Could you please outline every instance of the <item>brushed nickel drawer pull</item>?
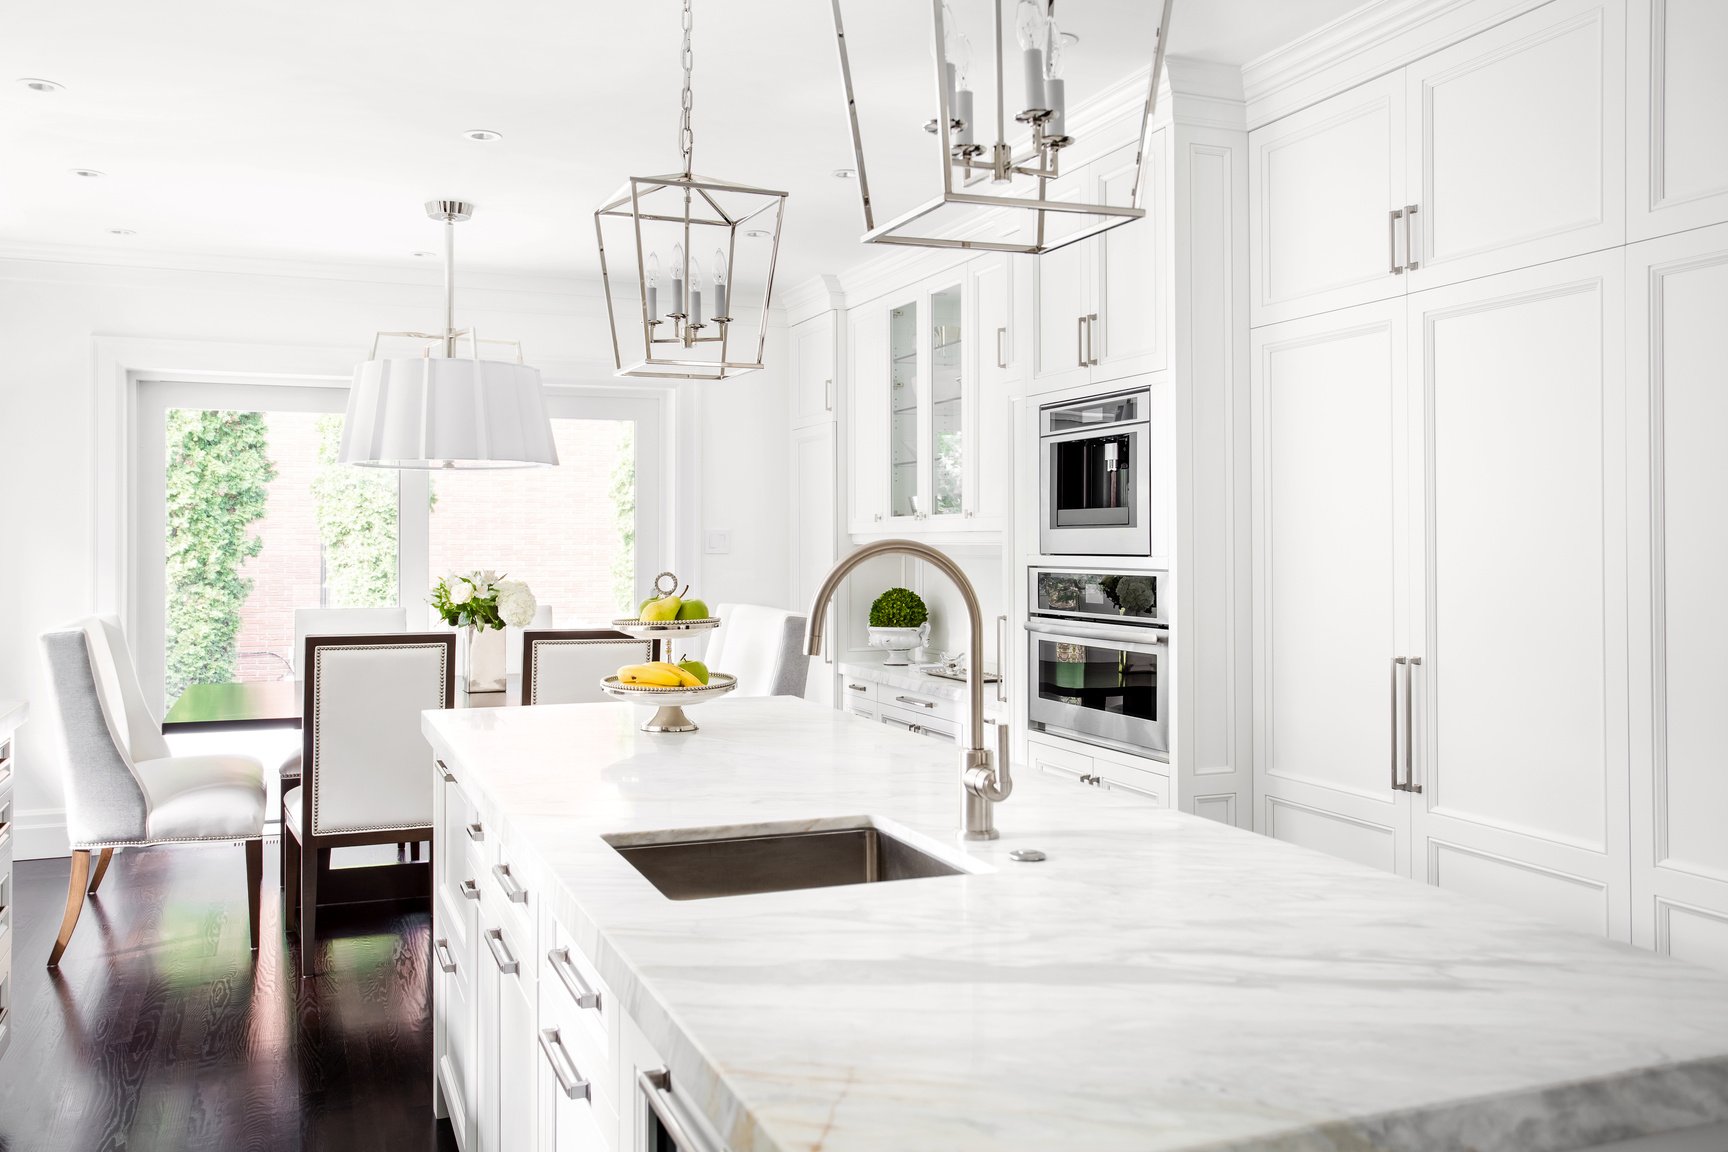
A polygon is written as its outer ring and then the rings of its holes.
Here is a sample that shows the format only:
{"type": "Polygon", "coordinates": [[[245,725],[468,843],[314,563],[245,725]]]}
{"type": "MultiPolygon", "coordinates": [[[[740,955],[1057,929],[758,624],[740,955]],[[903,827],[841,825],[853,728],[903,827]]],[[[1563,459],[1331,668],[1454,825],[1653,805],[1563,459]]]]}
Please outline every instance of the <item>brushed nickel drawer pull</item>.
{"type": "Polygon", "coordinates": [[[561,1036],[558,1029],[548,1028],[539,1031],[539,1045],[549,1062],[561,1090],[567,1098],[575,1100],[590,1099],[590,1085],[583,1078],[561,1043],[561,1036]]]}
{"type": "Polygon", "coordinates": [[[456,778],[449,768],[445,764],[442,760],[436,760],[435,763],[440,775],[444,782],[449,783],[456,783],[456,778]]]}
{"type": "Polygon", "coordinates": [[[440,970],[446,973],[455,973],[457,965],[447,939],[440,938],[435,943],[434,949],[436,961],[440,970]]]}
{"type": "Polygon", "coordinates": [[[520,964],[510,952],[507,945],[503,942],[501,929],[490,929],[485,932],[486,942],[501,973],[509,975],[518,974],[520,964]]]}
{"type": "Polygon", "coordinates": [[[864,684],[860,684],[848,683],[846,686],[848,690],[856,692],[864,692],[868,691],[868,686],[864,684]]]}
{"type": "Polygon", "coordinates": [[[485,834],[481,822],[474,822],[466,825],[466,831],[468,838],[472,841],[479,842],[485,840],[485,834]]]}
{"type": "Polygon", "coordinates": [[[478,884],[474,879],[470,878],[463,881],[460,886],[461,895],[466,899],[477,900],[481,899],[481,891],[478,884]]]}
{"type": "Polygon", "coordinates": [[[935,705],[933,702],[898,694],[895,698],[897,702],[920,707],[927,709],[934,709],[935,705]]]}
{"type": "Polygon", "coordinates": [[[574,963],[567,948],[557,948],[548,952],[548,960],[553,970],[567,990],[579,1009],[598,1010],[600,1006],[600,994],[586,984],[574,963]]]}
{"type": "Polygon", "coordinates": [[[528,899],[528,892],[515,878],[507,864],[501,864],[491,867],[494,877],[510,902],[515,903],[526,903],[528,899]]]}

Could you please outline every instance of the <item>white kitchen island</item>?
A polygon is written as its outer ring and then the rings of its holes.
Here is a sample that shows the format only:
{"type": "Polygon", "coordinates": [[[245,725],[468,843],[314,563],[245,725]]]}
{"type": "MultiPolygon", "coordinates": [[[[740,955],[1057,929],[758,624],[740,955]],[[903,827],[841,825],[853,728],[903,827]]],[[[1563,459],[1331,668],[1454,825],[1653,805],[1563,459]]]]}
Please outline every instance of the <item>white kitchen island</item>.
{"type": "Polygon", "coordinates": [[[1721,1152],[1728,1147],[1728,976],[1546,926],[1505,910],[1153,805],[1023,775],[997,813],[1000,841],[960,844],[956,753],[929,740],[793,699],[727,699],[703,706],[696,734],[647,735],[634,707],[608,704],[427,713],[424,728],[438,758],[437,1011],[439,1108],[448,1108],[464,1148],[637,1148],[643,1116],[638,1073],[662,1062],[685,1110],[699,1112],[735,1152],[989,1149],[1280,1152],[1540,1152],[1605,1147],[1627,1152],[1721,1152]],[[967,875],[691,901],[668,900],[601,837],[762,824],[841,825],[861,816],[977,871],[967,875]],[[1019,847],[1045,851],[1044,863],[1010,862],[1019,847]]]}

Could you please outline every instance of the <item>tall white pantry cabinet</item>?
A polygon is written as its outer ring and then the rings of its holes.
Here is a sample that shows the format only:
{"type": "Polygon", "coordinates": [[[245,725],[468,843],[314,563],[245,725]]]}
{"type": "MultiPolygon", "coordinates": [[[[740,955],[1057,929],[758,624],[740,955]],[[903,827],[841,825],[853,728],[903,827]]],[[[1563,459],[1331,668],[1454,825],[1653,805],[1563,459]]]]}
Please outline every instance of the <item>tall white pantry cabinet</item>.
{"type": "Polygon", "coordinates": [[[1712,0],[1551,0],[1250,133],[1254,694],[1256,829],[1589,931],[1728,967],[1728,780],[1715,719],[1728,699],[1728,663],[1712,657],[1728,621],[1720,586],[1728,561],[1728,369],[1717,342],[1728,308],[1728,6],[1712,0]]]}

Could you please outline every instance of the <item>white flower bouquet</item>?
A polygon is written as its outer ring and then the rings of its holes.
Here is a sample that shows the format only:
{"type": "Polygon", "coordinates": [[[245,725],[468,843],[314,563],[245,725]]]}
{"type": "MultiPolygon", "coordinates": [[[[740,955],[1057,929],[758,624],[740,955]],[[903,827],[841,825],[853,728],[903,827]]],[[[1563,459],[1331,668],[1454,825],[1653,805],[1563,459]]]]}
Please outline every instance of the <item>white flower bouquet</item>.
{"type": "Polygon", "coordinates": [[[525,627],[532,623],[537,607],[536,597],[523,581],[500,578],[492,569],[464,574],[451,574],[441,579],[432,591],[431,604],[445,623],[452,626],[474,628],[478,630],[501,629],[506,626],[525,627]]]}

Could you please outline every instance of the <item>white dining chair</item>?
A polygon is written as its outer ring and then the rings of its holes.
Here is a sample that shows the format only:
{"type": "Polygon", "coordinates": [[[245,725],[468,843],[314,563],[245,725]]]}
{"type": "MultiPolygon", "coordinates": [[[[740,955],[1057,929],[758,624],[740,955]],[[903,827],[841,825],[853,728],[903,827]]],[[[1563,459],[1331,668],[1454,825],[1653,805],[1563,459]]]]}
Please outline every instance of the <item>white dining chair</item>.
{"type": "Polygon", "coordinates": [[[788,610],[748,604],[720,604],[717,613],[721,623],[713,633],[707,649],[706,662],[710,671],[727,673],[737,678],[735,696],[805,696],[808,658],[803,649],[806,616],[788,610]]]}
{"type": "Polygon", "coordinates": [[[524,628],[519,628],[507,625],[504,630],[505,636],[505,670],[523,668],[523,635],[530,630],[544,630],[553,628],[553,610],[551,604],[539,604],[529,625],[524,628]]]}
{"type": "Polygon", "coordinates": [[[47,967],[57,968],[76,927],[86,895],[96,894],[116,848],[192,842],[244,841],[251,948],[257,950],[265,793],[262,763],[250,757],[234,755],[173,756],[144,695],[118,618],[94,617],[41,636],[51,691],[67,753],[66,820],[72,860],[66,907],[47,967]],[[100,853],[93,875],[91,852],[100,853]]]}
{"type": "Polygon", "coordinates": [[[611,700],[600,687],[600,681],[625,664],[646,662],[650,657],[650,643],[607,628],[582,630],[529,630],[524,634],[521,688],[523,705],[598,702],[611,700]]]}
{"type": "MultiPolygon", "coordinates": [[[[283,920],[292,924],[297,908],[302,979],[317,974],[316,927],[319,874],[327,869],[332,848],[429,840],[432,819],[431,750],[421,730],[422,711],[454,707],[455,635],[441,631],[393,635],[311,636],[307,642],[307,678],[302,722],[303,780],[283,796],[282,817],[288,867],[283,920]]],[[[409,863],[382,867],[425,869],[430,892],[430,864],[409,863]]],[[[344,869],[345,877],[368,869],[344,869]]]]}
{"type": "Polygon", "coordinates": [[[304,680],[305,639],[311,635],[346,635],[405,632],[407,627],[407,612],[403,606],[374,608],[298,608],[294,610],[295,635],[292,662],[294,680],[304,680]]]}

